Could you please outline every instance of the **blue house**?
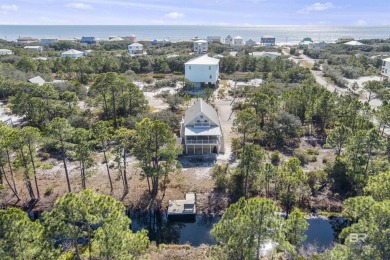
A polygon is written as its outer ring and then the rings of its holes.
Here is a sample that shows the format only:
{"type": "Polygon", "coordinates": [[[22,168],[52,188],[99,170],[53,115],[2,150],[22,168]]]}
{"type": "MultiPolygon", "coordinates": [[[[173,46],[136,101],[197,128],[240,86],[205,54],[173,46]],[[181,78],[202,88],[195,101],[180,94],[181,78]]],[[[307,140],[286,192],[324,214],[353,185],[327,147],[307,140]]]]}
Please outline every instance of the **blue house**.
{"type": "Polygon", "coordinates": [[[80,41],[80,43],[85,44],[96,44],[96,38],[94,37],[87,37],[83,36],[80,41]]]}
{"type": "Polygon", "coordinates": [[[151,41],[150,42],[151,45],[155,45],[159,44],[159,41],[156,39],[155,39],[151,41]]]}

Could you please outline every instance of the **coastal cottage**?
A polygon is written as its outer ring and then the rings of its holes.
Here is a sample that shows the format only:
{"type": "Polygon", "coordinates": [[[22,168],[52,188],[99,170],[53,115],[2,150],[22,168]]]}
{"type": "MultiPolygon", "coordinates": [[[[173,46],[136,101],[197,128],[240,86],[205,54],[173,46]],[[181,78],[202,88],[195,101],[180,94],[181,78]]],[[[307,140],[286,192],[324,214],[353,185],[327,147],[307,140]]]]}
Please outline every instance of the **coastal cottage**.
{"type": "Polygon", "coordinates": [[[10,50],[8,49],[0,49],[0,55],[11,55],[14,53],[10,50]]]}
{"type": "Polygon", "coordinates": [[[250,39],[247,41],[246,41],[245,45],[248,46],[252,46],[252,47],[256,45],[257,44],[254,40],[250,39]]]}
{"type": "Polygon", "coordinates": [[[265,35],[261,37],[261,42],[260,42],[262,46],[275,46],[276,42],[276,40],[274,36],[270,35],[265,35]]]}
{"type": "Polygon", "coordinates": [[[58,42],[58,38],[43,38],[40,40],[40,44],[43,45],[48,45],[52,44],[56,42],[58,42]]]}
{"type": "Polygon", "coordinates": [[[281,57],[282,54],[277,52],[266,52],[262,51],[264,52],[253,52],[248,54],[251,56],[257,58],[263,58],[267,57],[271,59],[272,60],[274,60],[280,57],[281,57]]]}
{"type": "Polygon", "coordinates": [[[35,38],[31,37],[20,37],[17,39],[17,43],[27,44],[37,42],[39,42],[39,40],[35,38]]]}
{"type": "Polygon", "coordinates": [[[382,66],[381,74],[387,77],[390,77],[390,58],[386,58],[381,61],[383,61],[382,66]]]}
{"type": "Polygon", "coordinates": [[[139,43],[133,43],[129,45],[128,46],[128,50],[129,54],[143,54],[143,45],[139,43]]]}
{"type": "Polygon", "coordinates": [[[202,83],[215,83],[218,81],[219,73],[219,59],[212,58],[206,55],[204,55],[191,59],[185,63],[185,78],[195,83],[195,87],[200,87],[202,83]]]}
{"type": "Polygon", "coordinates": [[[233,37],[229,35],[225,38],[225,44],[229,46],[232,46],[233,44],[233,37]]]}
{"type": "Polygon", "coordinates": [[[185,113],[182,123],[181,131],[182,143],[184,147],[183,152],[186,154],[207,154],[223,152],[223,133],[218,115],[215,109],[208,104],[203,99],[198,99],[185,113]]]}
{"type": "Polygon", "coordinates": [[[61,57],[64,58],[77,58],[82,57],[84,56],[84,52],[72,49],[70,50],[69,50],[65,52],[61,53],[61,57]]]}
{"type": "Polygon", "coordinates": [[[24,49],[28,51],[42,52],[43,51],[43,47],[41,46],[25,46],[24,49]]]}
{"type": "Polygon", "coordinates": [[[242,37],[238,36],[237,36],[233,38],[233,45],[237,47],[240,47],[244,45],[244,42],[242,37]]]}
{"type": "Polygon", "coordinates": [[[221,43],[221,36],[207,36],[207,40],[208,44],[217,43],[221,43]]]}
{"type": "Polygon", "coordinates": [[[96,42],[97,42],[95,37],[87,37],[83,36],[80,41],[81,44],[96,44],[96,42]]]}
{"type": "Polygon", "coordinates": [[[120,37],[110,36],[109,39],[110,42],[113,42],[124,41],[124,39],[120,37]]]}
{"type": "Polygon", "coordinates": [[[327,45],[327,42],[326,44],[323,40],[322,42],[316,43],[311,43],[308,45],[308,49],[319,50],[320,50],[324,49],[327,45]]]}
{"type": "Polygon", "coordinates": [[[136,35],[132,34],[128,36],[121,37],[122,39],[131,43],[133,43],[137,42],[136,35]]]}
{"type": "Polygon", "coordinates": [[[208,42],[205,40],[196,40],[198,41],[194,41],[193,46],[195,48],[193,48],[195,52],[202,53],[207,53],[208,49],[208,42]]]}
{"type": "Polygon", "coordinates": [[[299,44],[300,47],[304,48],[307,47],[305,48],[309,47],[309,45],[313,43],[312,39],[308,37],[306,38],[304,38],[299,44]]]}

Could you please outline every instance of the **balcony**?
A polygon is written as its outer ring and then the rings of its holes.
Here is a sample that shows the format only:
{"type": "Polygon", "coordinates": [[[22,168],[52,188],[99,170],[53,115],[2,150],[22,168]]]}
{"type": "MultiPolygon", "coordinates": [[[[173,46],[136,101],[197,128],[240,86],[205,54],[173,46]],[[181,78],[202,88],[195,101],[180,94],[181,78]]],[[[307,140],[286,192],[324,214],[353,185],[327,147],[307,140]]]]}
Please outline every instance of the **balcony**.
{"type": "Polygon", "coordinates": [[[188,144],[200,145],[203,144],[219,144],[219,141],[217,139],[213,139],[211,140],[186,140],[185,143],[188,144]]]}
{"type": "Polygon", "coordinates": [[[194,124],[194,127],[197,128],[209,128],[210,126],[210,124],[208,123],[198,123],[194,124]]]}

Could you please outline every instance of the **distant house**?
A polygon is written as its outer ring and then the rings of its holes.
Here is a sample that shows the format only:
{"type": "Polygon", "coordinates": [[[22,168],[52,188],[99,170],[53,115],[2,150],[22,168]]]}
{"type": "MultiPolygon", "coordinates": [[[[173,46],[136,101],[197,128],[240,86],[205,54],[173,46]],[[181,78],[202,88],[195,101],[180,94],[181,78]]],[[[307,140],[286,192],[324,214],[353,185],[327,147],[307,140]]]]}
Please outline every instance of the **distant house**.
{"type": "Polygon", "coordinates": [[[225,38],[225,42],[224,42],[226,45],[231,46],[233,45],[233,37],[229,35],[225,38]]]}
{"type": "Polygon", "coordinates": [[[19,37],[17,40],[18,43],[28,44],[30,43],[39,42],[39,40],[35,38],[31,37],[19,37]]]}
{"type": "Polygon", "coordinates": [[[70,42],[77,42],[80,40],[76,38],[60,38],[59,41],[70,42]]]}
{"type": "Polygon", "coordinates": [[[257,44],[254,40],[250,39],[247,41],[246,41],[245,45],[248,46],[255,46],[257,44]]]}
{"type": "Polygon", "coordinates": [[[203,55],[190,60],[185,63],[185,78],[195,83],[195,87],[200,87],[202,83],[215,83],[218,81],[219,73],[219,59],[212,58],[206,55],[203,55]]]}
{"type": "Polygon", "coordinates": [[[304,38],[299,44],[300,47],[307,47],[311,44],[313,43],[312,39],[308,37],[306,38],[304,38]]]}
{"type": "Polygon", "coordinates": [[[43,45],[49,45],[59,41],[58,38],[43,38],[40,40],[40,44],[43,45]]]}
{"type": "Polygon", "coordinates": [[[124,39],[120,37],[111,37],[113,36],[109,37],[109,41],[111,42],[124,41],[124,39]]]}
{"type": "Polygon", "coordinates": [[[324,49],[327,45],[327,42],[326,44],[323,40],[322,42],[316,43],[311,43],[308,45],[308,49],[319,50],[320,50],[324,49]]]}
{"type": "Polygon", "coordinates": [[[12,55],[13,54],[12,50],[6,49],[0,49],[0,55],[12,55]]]}
{"type": "Polygon", "coordinates": [[[143,54],[143,45],[139,43],[133,43],[129,45],[128,46],[128,50],[129,54],[143,54]]]}
{"type": "Polygon", "coordinates": [[[65,52],[61,53],[61,57],[64,58],[77,58],[82,57],[84,56],[84,52],[72,49],[69,50],[65,52]]]}
{"type": "Polygon", "coordinates": [[[125,41],[129,41],[127,42],[133,43],[137,42],[136,37],[136,35],[132,34],[128,36],[124,36],[120,37],[125,41]]]}
{"type": "Polygon", "coordinates": [[[339,43],[343,43],[351,41],[354,41],[354,38],[353,37],[346,36],[342,37],[338,38],[339,39],[335,42],[339,43]]]}
{"type": "Polygon", "coordinates": [[[42,77],[38,76],[31,78],[27,80],[28,82],[36,84],[40,86],[44,85],[46,82],[42,77]]]}
{"type": "Polygon", "coordinates": [[[223,152],[223,134],[219,118],[215,109],[201,99],[198,99],[185,113],[181,129],[181,137],[184,148],[183,150],[185,154],[207,154],[223,152]]]}
{"type": "Polygon", "coordinates": [[[276,42],[276,38],[274,36],[270,35],[265,35],[261,37],[261,42],[260,42],[262,46],[275,46],[276,42]]]}
{"type": "Polygon", "coordinates": [[[80,41],[81,44],[96,44],[96,42],[97,42],[95,37],[87,37],[83,36],[80,41]]]}
{"type": "Polygon", "coordinates": [[[43,51],[43,47],[41,46],[25,46],[24,49],[28,51],[42,52],[43,51]]]}
{"type": "Polygon", "coordinates": [[[238,36],[237,36],[233,38],[233,45],[237,47],[243,46],[244,45],[244,41],[242,37],[238,36]]]}
{"type": "Polygon", "coordinates": [[[381,74],[387,77],[390,77],[390,58],[386,58],[381,60],[383,61],[382,66],[381,74]]]}
{"type": "Polygon", "coordinates": [[[220,43],[221,41],[221,36],[207,36],[207,42],[210,44],[218,42],[220,43]]]}
{"type": "Polygon", "coordinates": [[[262,51],[264,52],[257,52],[249,53],[250,56],[257,58],[262,58],[267,57],[271,59],[272,60],[278,59],[277,58],[282,56],[282,54],[277,52],[266,52],[262,51]]]}
{"type": "Polygon", "coordinates": [[[193,49],[195,52],[202,53],[207,53],[208,49],[208,42],[205,40],[198,40],[193,42],[193,49]]]}
{"type": "Polygon", "coordinates": [[[343,43],[346,45],[353,46],[358,46],[365,45],[363,43],[353,40],[351,41],[343,43]]]}

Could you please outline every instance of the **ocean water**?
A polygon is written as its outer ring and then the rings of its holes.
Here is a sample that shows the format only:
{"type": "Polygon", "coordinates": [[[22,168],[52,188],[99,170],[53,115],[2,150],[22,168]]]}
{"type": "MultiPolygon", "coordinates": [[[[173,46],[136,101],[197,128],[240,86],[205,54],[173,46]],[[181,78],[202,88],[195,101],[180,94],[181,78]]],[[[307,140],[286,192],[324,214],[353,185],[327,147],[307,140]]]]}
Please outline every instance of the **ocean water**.
{"type": "Polygon", "coordinates": [[[15,40],[21,36],[27,36],[39,38],[48,37],[57,37],[61,38],[72,37],[93,36],[103,40],[111,36],[123,36],[135,34],[139,40],[168,39],[172,41],[177,41],[196,37],[205,38],[208,36],[220,36],[224,38],[229,34],[234,37],[241,36],[246,40],[251,39],[259,42],[262,35],[270,34],[275,36],[277,43],[281,44],[288,43],[297,43],[306,37],[310,37],[315,41],[335,42],[339,37],[349,36],[357,39],[369,39],[376,38],[385,39],[390,38],[390,26],[363,27],[355,26],[324,26],[320,25],[302,26],[229,26],[187,25],[95,25],[71,25],[0,25],[0,39],[15,40]]]}

